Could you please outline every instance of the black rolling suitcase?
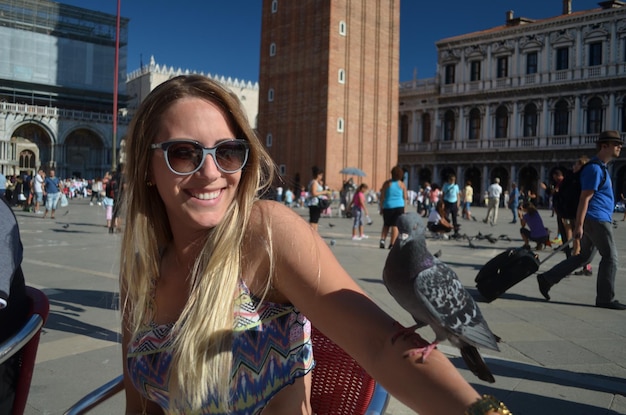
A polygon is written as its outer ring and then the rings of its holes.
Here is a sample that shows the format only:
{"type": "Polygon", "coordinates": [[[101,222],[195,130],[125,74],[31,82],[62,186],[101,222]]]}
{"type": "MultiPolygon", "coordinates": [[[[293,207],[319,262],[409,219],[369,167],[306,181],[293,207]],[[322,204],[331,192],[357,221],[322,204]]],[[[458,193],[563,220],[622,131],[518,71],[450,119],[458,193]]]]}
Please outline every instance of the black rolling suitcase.
{"type": "Polygon", "coordinates": [[[500,296],[510,288],[537,271],[540,265],[561,250],[571,242],[571,239],[556,249],[540,262],[538,256],[532,251],[525,248],[510,248],[499,254],[486,263],[481,269],[475,279],[477,289],[487,302],[491,302],[500,296]]]}

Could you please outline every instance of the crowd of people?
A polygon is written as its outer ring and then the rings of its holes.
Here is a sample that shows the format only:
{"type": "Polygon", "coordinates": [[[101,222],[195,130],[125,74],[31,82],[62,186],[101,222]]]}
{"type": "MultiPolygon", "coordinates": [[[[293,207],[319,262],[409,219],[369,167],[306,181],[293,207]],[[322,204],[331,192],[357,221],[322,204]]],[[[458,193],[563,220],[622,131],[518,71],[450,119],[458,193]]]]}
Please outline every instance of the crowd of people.
{"type": "Polygon", "coordinates": [[[0,174],[0,196],[9,206],[31,212],[44,218],[55,219],[56,209],[69,205],[69,200],[79,198],[85,199],[89,198],[91,206],[101,206],[105,209],[106,225],[110,233],[121,232],[121,197],[123,193],[121,183],[121,167],[112,174],[108,171],[101,177],[97,177],[93,179],[75,178],[59,179],[54,168],[45,169],[41,167],[34,176],[27,174],[7,176],[0,174]]]}

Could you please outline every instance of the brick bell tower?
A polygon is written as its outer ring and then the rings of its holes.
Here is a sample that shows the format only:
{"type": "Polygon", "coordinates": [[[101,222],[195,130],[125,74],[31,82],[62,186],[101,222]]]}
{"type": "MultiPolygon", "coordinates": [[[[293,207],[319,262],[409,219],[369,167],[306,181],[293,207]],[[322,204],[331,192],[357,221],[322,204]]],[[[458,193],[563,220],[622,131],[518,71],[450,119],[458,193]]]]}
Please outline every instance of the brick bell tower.
{"type": "Polygon", "coordinates": [[[350,178],[339,173],[343,167],[358,167],[368,175],[364,178],[354,177],[356,183],[366,182],[372,190],[379,190],[398,158],[399,27],[400,17],[400,0],[369,0],[365,2],[350,0],[263,0],[259,92],[258,134],[280,169],[285,186],[306,186],[311,179],[311,169],[314,165],[325,169],[325,183],[332,188],[339,190],[344,180],[350,178]]]}

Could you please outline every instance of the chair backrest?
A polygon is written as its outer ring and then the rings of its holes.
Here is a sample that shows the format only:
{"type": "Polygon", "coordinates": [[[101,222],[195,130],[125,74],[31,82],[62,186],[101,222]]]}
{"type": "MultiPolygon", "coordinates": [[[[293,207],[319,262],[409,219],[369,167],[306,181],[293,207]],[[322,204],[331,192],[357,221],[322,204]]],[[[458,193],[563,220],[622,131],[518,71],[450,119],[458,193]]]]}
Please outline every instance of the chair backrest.
{"type": "Polygon", "coordinates": [[[47,296],[41,291],[27,285],[26,290],[27,297],[29,301],[29,313],[27,321],[21,329],[13,336],[0,345],[0,363],[2,363],[15,355],[19,356],[19,369],[15,386],[15,396],[12,410],[12,414],[17,415],[23,414],[25,408],[34,369],[36,355],[40,337],[41,330],[49,314],[49,302],[47,296]]]}
{"type": "Polygon", "coordinates": [[[312,377],[311,404],[314,413],[320,415],[366,415],[384,413],[388,400],[388,395],[386,391],[376,384],[375,380],[349,355],[331,340],[313,326],[312,333],[313,351],[316,364],[312,377]],[[377,408],[370,407],[371,401],[376,401],[377,408]]]}

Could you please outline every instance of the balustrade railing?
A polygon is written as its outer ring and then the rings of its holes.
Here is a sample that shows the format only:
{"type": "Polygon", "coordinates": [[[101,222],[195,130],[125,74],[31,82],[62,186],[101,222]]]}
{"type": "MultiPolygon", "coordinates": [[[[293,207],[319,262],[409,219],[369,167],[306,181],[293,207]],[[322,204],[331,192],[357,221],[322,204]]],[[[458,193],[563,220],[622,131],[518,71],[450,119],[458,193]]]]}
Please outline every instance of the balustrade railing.
{"type": "MultiPolygon", "coordinates": [[[[599,134],[582,134],[584,135],[573,136],[565,135],[545,137],[530,137],[500,138],[473,140],[461,140],[447,141],[439,140],[428,142],[412,143],[414,142],[399,144],[399,153],[421,152],[425,153],[436,152],[483,152],[496,149],[505,149],[509,151],[546,151],[547,149],[558,150],[570,148],[593,149],[599,134]]],[[[624,138],[626,139],[626,134],[623,134],[624,138]]]]}
{"type": "MultiPolygon", "coordinates": [[[[0,112],[14,113],[37,116],[48,117],[54,117],[95,122],[112,123],[113,117],[111,113],[94,112],[63,109],[55,107],[40,106],[36,105],[1,102],[0,103],[0,112]]],[[[117,122],[130,123],[130,117],[120,115],[117,122]]]]}

